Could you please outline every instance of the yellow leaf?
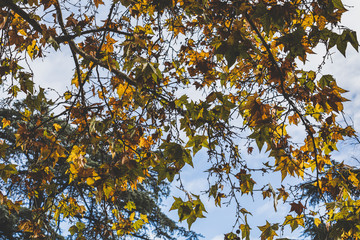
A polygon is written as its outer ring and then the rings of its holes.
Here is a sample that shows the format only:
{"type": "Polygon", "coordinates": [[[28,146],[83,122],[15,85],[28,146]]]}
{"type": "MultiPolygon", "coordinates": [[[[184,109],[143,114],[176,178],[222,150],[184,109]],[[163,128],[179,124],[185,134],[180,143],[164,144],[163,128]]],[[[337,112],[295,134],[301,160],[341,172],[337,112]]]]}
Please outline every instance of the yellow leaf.
{"type": "Polygon", "coordinates": [[[4,128],[10,125],[11,122],[5,118],[2,119],[3,127],[4,128]]]}
{"type": "Polygon", "coordinates": [[[131,220],[129,221],[133,221],[135,217],[135,212],[132,212],[129,218],[131,220]]]}
{"type": "Polygon", "coordinates": [[[145,147],[146,141],[147,140],[143,137],[141,137],[139,142],[139,146],[141,149],[144,145],[145,147]]]}
{"type": "Polygon", "coordinates": [[[319,30],[323,30],[324,29],[327,22],[326,18],[323,16],[318,16],[318,18],[316,20],[317,24],[319,28],[319,30]]]}
{"type": "Polygon", "coordinates": [[[60,215],[60,210],[62,209],[57,208],[55,211],[54,215],[54,219],[57,221],[58,220],[60,215]]]}
{"type": "Polygon", "coordinates": [[[114,189],[110,186],[106,184],[106,185],[103,186],[103,190],[106,197],[107,198],[109,198],[111,193],[113,190],[114,189]]]}
{"type": "Polygon", "coordinates": [[[148,223],[149,222],[147,216],[148,215],[140,214],[140,218],[146,223],[148,223]]]}
{"type": "Polygon", "coordinates": [[[314,220],[314,224],[318,227],[320,225],[321,221],[320,219],[316,218],[314,220]]]}
{"type": "Polygon", "coordinates": [[[359,180],[357,178],[356,174],[352,172],[351,171],[349,178],[348,176],[348,180],[349,180],[355,185],[353,186],[358,186],[359,182],[359,180]]]}
{"type": "Polygon", "coordinates": [[[55,123],[54,122],[53,126],[57,132],[58,131],[62,128],[61,127],[59,124],[55,123]]]}
{"type": "Polygon", "coordinates": [[[93,178],[89,177],[86,179],[87,184],[90,186],[92,186],[94,183],[95,182],[93,178]]]}
{"type": "Polygon", "coordinates": [[[32,112],[27,109],[26,108],[23,114],[24,118],[24,120],[28,120],[32,113],[32,112]]]}
{"type": "Polygon", "coordinates": [[[140,137],[139,146],[141,148],[148,148],[152,145],[150,144],[153,144],[152,138],[151,136],[146,138],[144,137],[140,137]]]}
{"type": "Polygon", "coordinates": [[[24,36],[27,36],[26,32],[22,29],[19,29],[18,32],[19,33],[24,36]]]}
{"type": "Polygon", "coordinates": [[[116,40],[110,37],[110,35],[109,33],[106,37],[106,45],[105,43],[102,47],[102,51],[109,53],[113,52],[114,50],[114,43],[116,43],[116,40]]]}
{"type": "Polygon", "coordinates": [[[73,174],[69,174],[69,184],[75,179],[73,174]]]}
{"type": "Polygon", "coordinates": [[[33,40],[31,45],[28,45],[27,49],[27,53],[28,53],[31,59],[33,59],[34,54],[40,49],[36,46],[36,40],[33,40]]]}
{"type": "Polygon", "coordinates": [[[136,209],[135,203],[131,201],[127,202],[127,203],[124,208],[130,211],[134,209],[136,209]]]}
{"type": "Polygon", "coordinates": [[[70,164],[70,168],[69,169],[72,174],[77,174],[78,172],[78,170],[74,164],[70,164]]]}
{"type": "Polygon", "coordinates": [[[130,92],[131,94],[131,86],[130,86],[127,84],[119,84],[118,89],[117,87],[117,91],[119,98],[123,98],[125,96],[129,95],[130,92]]]}
{"type": "Polygon", "coordinates": [[[86,152],[84,146],[80,147],[79,147],[75,145],[72,150],[67,160],[67,162],[73,162],[76,166],[77,167],[84,167],[84,166],[86,163],[86,158],[84,156],[86,152]]]}
{"type": "Polygon", "coordinates": [[[143,177],[138,177],[137,180],[140,184],[141,183],[146,179],[143,177]]]}
{"type": "Polygon", "coordinates": [[[79,83],[78,76],[77,78],[76,76],[72,79],[71,84],[73,84],[77,87],[79,87],[79,83]]]}
{"type": "Polygon", "coordinates": [[[71,92],[67,91],[64,93],[65,100],[69,100],[72,96],[71,92]]]}

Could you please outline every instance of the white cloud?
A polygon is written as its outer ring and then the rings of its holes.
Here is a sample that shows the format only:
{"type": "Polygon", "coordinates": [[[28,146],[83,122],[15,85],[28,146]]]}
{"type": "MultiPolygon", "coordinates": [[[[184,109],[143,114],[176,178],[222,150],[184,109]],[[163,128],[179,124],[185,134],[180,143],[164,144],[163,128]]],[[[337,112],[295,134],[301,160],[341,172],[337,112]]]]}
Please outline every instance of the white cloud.
{"type": "MultiPolygon", "coordinates": [[[[46,89],[54,89],[60,94],[64,93],[67,89],[66,88],[71,85],[71,81],[73,74],[73,70],[74,64],[69,51],[65,50],[56,52],[51,51],[44,59],[36,59],[32,65],[32,69],[34,73],[35,78],[33,79],[36,81],[35,84],[42,87],[46,89]]],[[[52,94],[50,90],[50,95],[52,94]]]]}
{"type": "Polygon", "coordinates": [[[266,202],[262,205],[256,209],[255,214],[255,215],[259,215],[259,216],[273,211],[273,202],[268,201],[266,202]]]}
{"type": "Polygon", "coordinates": [[[211,239],[212,240],[224,240],[224,235],[218,235],[216,236],[211,239]]]}

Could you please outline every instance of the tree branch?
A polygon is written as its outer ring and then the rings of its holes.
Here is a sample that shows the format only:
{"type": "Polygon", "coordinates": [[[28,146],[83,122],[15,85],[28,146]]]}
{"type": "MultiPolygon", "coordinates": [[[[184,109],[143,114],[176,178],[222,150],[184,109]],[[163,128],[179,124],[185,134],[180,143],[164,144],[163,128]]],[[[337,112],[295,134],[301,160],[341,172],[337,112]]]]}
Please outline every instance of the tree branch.
{"type": "Polygon", "coordinates": [[[40,24],[35,20],[30,17],[30,15],[23,10],[18,6],[11,0],[1,0],[0,6],[4,6],[7,7],[12,10],[17,14],[23,18],[25,20],[37,31],[42,34],[43,29],[42,28],[40,24]]]}
{"type": "Polygon", "coordinates": [[[278,64],[273,55],[269,46],[250,17],[247,12],[244,12],[244,15],[251,27],[256,33],[259,38],[266,49],[266,51],[272,64],[276,69],[280,75],[281,89],[283,95],[294,111],[297,113],[306,129],[306,130],[312,141],[314,149],[314,155],[316,166],[317,182],[319,187],[319,172],[318,159],[318,154],[317,150],[314,136],[309,122],[306,118],[300,111],[295,104],[291,99],[289,95],[286,91],[284,86],[285,78],[284,74],[278,64]]]}
{"type": "Polygon", "coordinates": [[[107,27],[102,27],[100,28],[87,30],[83,31],[79,34],[69,34],[56,37],[55,36],[55,41],[56,39],[57,43],[63,43],[63,42],[72,40],[79,36],[89,34],[101,32],[111,32],[127,36],[134,36],[132,35],[134,34],[130,33],[107,27]]]}

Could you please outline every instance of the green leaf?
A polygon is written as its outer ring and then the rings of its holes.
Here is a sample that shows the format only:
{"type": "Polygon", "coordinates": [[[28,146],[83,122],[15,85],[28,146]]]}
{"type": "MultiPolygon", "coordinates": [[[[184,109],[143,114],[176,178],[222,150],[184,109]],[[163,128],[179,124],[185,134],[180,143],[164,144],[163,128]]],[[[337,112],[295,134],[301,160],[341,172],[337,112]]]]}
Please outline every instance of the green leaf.
{"type": "Polygon", "coordinates": [[[230,232],[232,233],[229,233],[225,234],[225,240],[234,240],[238,239],[238,236],[234,233],[230,232]]]}
{"type": "Polygon", "coordinates": [[[80,231],[81,232],[84,228],[85,230],[85,224],[81,222],[77,222],[76,225],[76,226],[79,232],[80,231]]]}
{"type": "Polygon", "coordinates": [[[276,231],[279,229],[279,224],[271,224],[267,221],[266,220],[266,225],[258,227],[261,231],[262,232],[261,236],[261,240],[265,240],[270,239],[272,240],[275,237],[273,236],[277,236],[277,235],[276,231]]]}
{"type": "Polygon", "coordinates": [[[57,41],[51,36],[50,36],[47,41],[49,43],[50,43],[55,50],[56,52],[60,47],[57,41]]]}
{"type": "Polygon", "coordinates": [[[177,143],[170,143],[164,142],[160,147],[160,149],[164,149],[164,155],[168,162],[174,162],[178,169],[179,169],[183,167],[185,163],[187,163],[193,167],[192,158],[189,151],[189,150],[184,148],[184,147],[177,143]]]}
{"type": "Polygon", "coordinates": [[[214,186],[213,184],[210,188],[208,197],[209,196],[210,197],[211,196],[215,198],[217,194],[218,187],[216,183],[214,186]]]}
{"type": "Polygon", "coordinates": [[[196,220],[197,218],[194,214],[190,214],[190,215],[187,220],[189,230],[190,229],[192,225],[196,220]]]}
{"type": "Polygon", "coordinates": [[[305,226],[304,223],[303,215],[298,217],[292,217],[291,215],[287,215],[285,218],[285,220],[283,224],[284,225],[290,225],[291,227],[292,232],[300,226],[305,226]]]}
{"type": "Polygon", "coordinates": [[[238,54],[237,52],[232,49],[228,50],[227,50],[225,54],[225,58],[228,63],[228,68],[230,68],[236,61],[238,54]]]}
{"type": "Polygon", "coordinates": [[[133,226],[136,231],[140,229],[142,229],[140,228],[144,225],[144,221],[141,219],[139,219],[133,223],[133,226]]]}
{"type": "Polygon", "coordinates": [[[78,232],[78,228],[75,226],[71,226],[69,229],[70,234],[73,236],[74,234],[78,232]]]}
{"type": "Polygon", "coordinates": [[[178,209],[178,213],[180,222],[188,218],[190,215],[192,211],[191,207],[191,203],[189,202],[184,202],[183,205],[182,203],[178,209]]]}
{"type": "Polygon", "coordinates": [[[347,42],[345,38],[346,38],[346,34],[345,32],[339,37],[338,38],[336,44],[337,48],[342,54],[345,58],[346,54],[347,42]]]}
{"type": "Polygon", "coordinates": [[[265,142],[269,132],[268,133],[268,128],[264,127],[264,128],[255,131],[250,135],[248,137],[248,138],[255,139],[257,145],[260,153],[265,142]]]}
{"type": "Polygon", "coordinates": [[[209,103],[213,102],[213,100],[214,102],[216,98],[217,100],[217,92],[211,92],[206,98],[206,102],[209,103]]]}
{"type": "Polygon", "coordinates": [[[357,39],[357,35],[355,31],[347,30],[347,37],[348,41],[349,41],[356,51],[358,51],[358,48],[359,44],[357,39]]]}
{"type": "Polygon", "coordinates": [[[173,210],[179,209],[180,206],[183,202],[181,198],[173,197],[174,199],[175,200],[170,209],[170,211],[173,210]]]}
{"type": "MultiPolygon", "coordinates": [[[[202,149],[202,147],[208,147],[208,145],[207,136],[206,136],[197,135],[192,137],[190,136],[189,135],[189,140],[187,144],[186,143],[186,147],[193,147],[193,155],[195,155],[198,151],[202,149]]],[[[185,161],[193,167],[192,159],[190,158],[191,161],[189,162],[188,163],[189,159],[186,160],[188,161],[185,161]]]]}
{"type": "Polygon", "coordinates": [[[341,0],[332,0],[332,2],[335,8],[339,9],[340,10],[346,10],[341,0]]]}
{"type": "Polygon", "coordinates": [[[336,45],[336,44],[338,41],[338,40],[340,37],[338,34],[331,32],[329,39],[328,47],[329,49],[336,45]]]}
{"type": "Polygon", "coordinates": [[[265,139],[264,135],[262,131],[260,131],[260,133],[259,137],[255,139],[256,141],[257,147],[258,145],[259,152],[261,152],[261,151],[266,139],[265,139]]]}
{"type": "Polygon", "coordinates": [[[174,197],[175,200],[170,209],[171,210],[169,211],[178,209],[179,220],[180,222],[184,220],[187,220],[188,225],[189,229],[193,223],[197,218],[204,218],[203,212],[206,212],[205,208],[199,197],[200,196],[195,195],[191,195],[197,199],[193,200],[192,200],[189,195],[190,200],[186,202],[185,202],[180,198],[178,198],[174,197]]]}
{"type": "Polygon", "coordinates": [[[335,80],[332,75],[324,75],[320,78],[319,82],[319,86],[323,89],[326,87],[328,87],[332,84],[331,83],[335,81],[335,80]]]}
{"type": "Polygon", "coordinates": [[[246,240],[250,240],[250,230],[251,230],[250,226],[246,223],[247,224],[241,224],[239,228],[240,228],[241,232],[241,235],[243,239],[245,238],[246,240]]]}
{"type": "Polygon", "coordinates": [[[0,177],[4,180],[2,181],[7,182],[8,179],[11,175],[19,173],[18,172],[16,168],[16,165],[14,164],[0,164],[0,177]]]}

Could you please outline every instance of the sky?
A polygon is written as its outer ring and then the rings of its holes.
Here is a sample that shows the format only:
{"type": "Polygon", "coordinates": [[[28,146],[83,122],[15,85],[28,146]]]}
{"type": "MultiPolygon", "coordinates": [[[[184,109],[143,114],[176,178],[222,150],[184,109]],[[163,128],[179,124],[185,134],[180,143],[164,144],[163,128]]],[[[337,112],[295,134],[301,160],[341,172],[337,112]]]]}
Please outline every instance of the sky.
{"type": "MultiPolygon", "coordinates": [[[[349,45],[346,53],[347,57],[345,58],[334,49],[332,59],[328,59],[326,64],[323,68],[322,73],[331,74],[335,77],[340,87],[350,91],[344,95],[352,101],[345,103],[345,114],[348,120],[353,123],[356,129],[360,129],[360,55],[349,45]]],[[[61,94],[66,91],[73,73],[73,67],[71,57],[68,50],[63,50],[49,54],[49,58],[35,60],[35,66],[33,70],[40,86],[50,89],[54,89],[61,94]]],[[[224,234],[233,230],[235,210],[233,206],[228,207],[224,206],[220,208],[215,206],[212,201],[207,201],[207,196],[202,196],[207,211],[206,218],[197,220],[192,226],[192,230],[202,234],[206,240],[217,240],[224,239],[224,234]]],[[[263,197],[256,193],[254,197],[248,196],[241,198],[241,204],[254,214],[248,218],[249,223],[252,227],[251,239],[259,239],[260,232],[256,226],[265,225],[266,221],[283,223],[283,217],[289,213],[289,207],[279,204],[277,213],[273,209],[273,200],[269,199],[258,201],[263,197]]],[[[207,188],[207,174],[200,170],[206,170],[206,152],[200,151],[194,160],[194,168],[186,167],[181,174],[185,187],[189,192],[198,193],[207,188]]],[[[343,1],[349,10],[342,18],[342,24],[360,33],[360,0],[345,0],[343,1]]],[[[344,143],[336,154],[336,157],[339,161],[348,159],[351,154],[355,156],[358,149],[357,147],[348,143],[344,143]]],[[[255,176],[255,180],[264,183],[271,181],[272,186],[277,187],[281,185],[281,178],[279,174],[274,174],[269,177],[255,176]]],[[[321,52],[319,48],[319,53],[309,57],[304,69],[316,69],[322,59],[321,52]]],[[[267,161],[265,153],[256,153],[255,150],[253,155],[247,156],[250,164],[260,164],[267,161]]],[[[287,231],[280,237],[287,237],[291,239],[304,239],[299,237],[299,232],[291,233],[287,231]]],[[[172,199],[168,199],[162,209],[167,213],[171,205],[172,199]]],[[[173,195],[183,197],[183,193],[173,187],[173,195]]],[[[176,220],[178,219],[176,211],[173,211],[168,214],[176,220]]]]}

